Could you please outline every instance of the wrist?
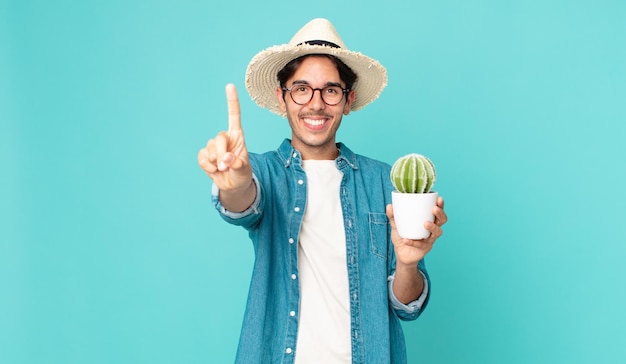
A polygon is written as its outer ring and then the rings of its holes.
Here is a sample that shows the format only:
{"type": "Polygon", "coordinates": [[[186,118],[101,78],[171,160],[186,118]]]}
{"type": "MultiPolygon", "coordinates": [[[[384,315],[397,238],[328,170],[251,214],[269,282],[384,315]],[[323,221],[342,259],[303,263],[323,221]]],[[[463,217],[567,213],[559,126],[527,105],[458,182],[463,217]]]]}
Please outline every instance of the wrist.
{"type": "Polygon", "coordinates": [[[248,192],[255,187],[254,180],[253,178],[250,178],[250,180],[243,183],[239,186],[231,187],[225,187],[219,188],[220,194],[220,195],[225,194],[231,195],[235,195],[239,196],[248,192]]]}
{"type": "Polygon", "coordinates": [[[401,274],[407,274],[414,275],[418,273],[418,268],[417,264],[406,264],[399,261],[397,261],[396,264],[396,274],[400,273],[401,274]]]}

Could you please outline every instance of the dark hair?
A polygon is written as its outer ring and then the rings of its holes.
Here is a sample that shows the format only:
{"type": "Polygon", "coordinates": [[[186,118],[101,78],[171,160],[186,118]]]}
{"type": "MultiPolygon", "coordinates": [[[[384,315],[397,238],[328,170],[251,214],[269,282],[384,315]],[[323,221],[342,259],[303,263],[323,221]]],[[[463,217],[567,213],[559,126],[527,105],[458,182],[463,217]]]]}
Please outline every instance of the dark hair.
{"type": "Polygon", "coordinates": [[[285,87],[288,79],[291,78],[306,57],[314,56],[321,57],[325,57],[331,60],[335,65],[339,73],[340,78],[346,85],[346,89],[351,90],[357,78],[357,74],[341,60],[333,55],[321,54],[309,54],[294,59],[288,63],[278,72],[277,77],[281,87],[285,87]]]}

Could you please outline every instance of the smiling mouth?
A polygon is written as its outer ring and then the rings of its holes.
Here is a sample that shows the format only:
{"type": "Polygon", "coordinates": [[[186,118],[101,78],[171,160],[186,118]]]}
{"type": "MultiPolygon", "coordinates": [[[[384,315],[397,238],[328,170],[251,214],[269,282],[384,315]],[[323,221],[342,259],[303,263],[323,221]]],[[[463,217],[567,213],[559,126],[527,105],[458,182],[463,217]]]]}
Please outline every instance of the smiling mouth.
{"type": "Polygon", "coordinates": [[[315,119],[303,118],[304,123],[305,123],[312,126],[319,126],[323,125],[326,121],[326,119],[315,119]]]}

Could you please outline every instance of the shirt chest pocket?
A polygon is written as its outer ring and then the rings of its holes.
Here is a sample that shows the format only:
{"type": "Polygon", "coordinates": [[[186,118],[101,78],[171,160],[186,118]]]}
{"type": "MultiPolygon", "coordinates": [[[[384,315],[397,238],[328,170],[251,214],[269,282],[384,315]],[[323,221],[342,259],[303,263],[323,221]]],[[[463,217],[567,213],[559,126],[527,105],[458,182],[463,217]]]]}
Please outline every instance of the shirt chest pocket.
{"type": "Polygon", "coordinates": [[[388,218],[385,213],[379,213],[369,212],[369,224],[370,234],[371,252],[375,255],[385,259],[388,257],[389,225],[388,218]]]}

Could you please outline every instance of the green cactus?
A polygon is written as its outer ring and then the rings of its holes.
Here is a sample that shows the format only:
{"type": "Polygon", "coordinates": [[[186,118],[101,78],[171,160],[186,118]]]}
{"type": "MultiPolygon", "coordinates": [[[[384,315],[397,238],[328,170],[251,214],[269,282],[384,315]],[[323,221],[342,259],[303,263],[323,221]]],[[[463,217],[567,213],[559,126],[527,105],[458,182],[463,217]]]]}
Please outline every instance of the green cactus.
{"type": "Polygon", "coordinates": [[[406,193],[426,193],[430,192],[434,184],[436,177],[435,167],[431,160],[424,156],[419,154],[412,153],[398,159],[393,165],[390,173],[390,177],[393,185],[399,192],[406,193]]]}

